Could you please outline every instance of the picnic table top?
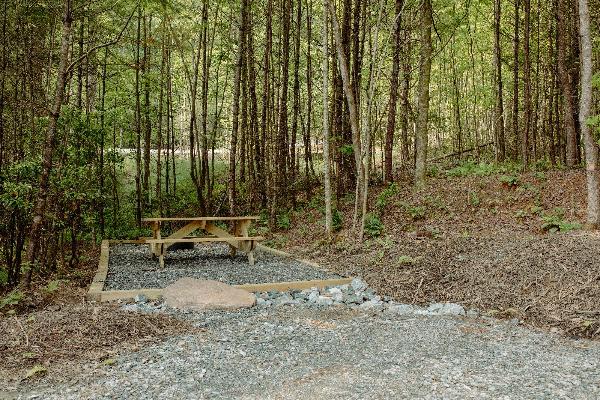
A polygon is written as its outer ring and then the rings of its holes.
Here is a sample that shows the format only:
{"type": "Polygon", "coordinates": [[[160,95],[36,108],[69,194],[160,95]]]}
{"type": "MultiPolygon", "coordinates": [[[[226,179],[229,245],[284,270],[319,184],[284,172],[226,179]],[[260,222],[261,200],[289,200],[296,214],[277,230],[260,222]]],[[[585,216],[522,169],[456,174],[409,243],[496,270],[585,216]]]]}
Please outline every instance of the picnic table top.
{"type": "Polygon", "coordinates": [[[178,221],[229,221],[252,220],[258,220],[261,218],[257,216],[227,216],[221,217],[212,216],[208,217],[175,217],[171,218],[167,217],[153,218],[143,218],[142,221],[145,222],[178,221]]]}

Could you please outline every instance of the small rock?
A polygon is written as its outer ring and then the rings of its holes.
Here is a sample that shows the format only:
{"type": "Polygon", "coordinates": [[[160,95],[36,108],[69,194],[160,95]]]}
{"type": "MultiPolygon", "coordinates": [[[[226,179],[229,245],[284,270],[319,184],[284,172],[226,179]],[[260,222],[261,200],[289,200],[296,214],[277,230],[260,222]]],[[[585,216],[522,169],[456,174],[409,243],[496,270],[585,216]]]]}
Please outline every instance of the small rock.
{"type": "Polygon", "coordinates": [[[470,309],[466,312],[466,316],[470,318],[478,318],[480,315],[479,311],[474,309],[470,309]]]}
{"type": "Polygon", "coordinates": [[[134,299],[136,303],[144,303],[148,300],[146,296],[142,294],[137,294],[134,299]]]}
{"type": "Polygon", "coordinates": [[[388,307],[388,312],[393,313],[399,315],[409,315],[414,314],[418,311],[418,307],[412,305],[406,304],[395,304],[388,307]]]}
{"type": "Polygon", "coordinates": [[[352,295],[350,295],[344,298],[344,302],[347,304],[361,304],[362,302],[362,296],[352,295]]]}
{"type": "Polygon", "coordinates": [[[351,281],[351,285],[355,292],[366,290],[367,286],[366,282],[359,278],[355,278],[351,281]]]}
{"type": "Polygon", "coordinates": [[[328,306],[333,304],[333,302],[332,298],[324,296],[318,296],[317,300],[316,298],[315,304],[320,305],[326,305],[328,306]]]}
{"type": "Polygon", "coordinates": [[[320,296],[318,292],[312,291],[308,297],[308,302],[311,303],[316,303],[317,300],[320,296]]]}
{"type": "Polygon", "coordinates": [[[427,308],[427,312],[431,314],[442,315],[465,315],[465,310],[461,305],[453,303],[434,303],[427,308]]]}
{"type": "Polygon", "coordinates": [[[367,310],[381,309],[384,307],[383,306],[382,302],[378,301],[370,300],[365,302],[359,306],[360,309],[367,310]]]}

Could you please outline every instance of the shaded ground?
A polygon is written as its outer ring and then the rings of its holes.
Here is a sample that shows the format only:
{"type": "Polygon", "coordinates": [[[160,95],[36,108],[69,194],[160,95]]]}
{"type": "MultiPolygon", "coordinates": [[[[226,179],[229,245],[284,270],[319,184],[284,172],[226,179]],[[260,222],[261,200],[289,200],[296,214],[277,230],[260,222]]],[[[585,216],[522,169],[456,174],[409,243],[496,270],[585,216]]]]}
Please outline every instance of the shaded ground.
{"type": "MultiPolygon", "coordinates": [[[[566,233],[546,233],[542,227],[549,222],[560,222],[570,226],[577,222],[582,223],[585,212],[585,184],[583,171],[551,171],[513,175],[499,174],[431,179],[427,187],[416,192],[406,183],[400,183],[392,194],[383,193],[381,188],[374,190],[371,203],[381,205],[373,211],[380,214],[385,227],[383,235],[360,244],[356,242],[349,229],[342,230],[331,243],[323,241],[322,215],[318,209],[306,210],[299,217],[303,221],[278,239],[290,252],[304,255],[339,273],[362,277],[381,294],[392,296],[396,301],[423,304],[440,301],[449,301],[480,309],[498,317],[519,318],[533,325],[558,330],[569,335],[600,338],[600,235],[577,230],[566,233]]],[[[342,208],[346,227],[351,225],[351,201],[342,208]]]]}
{"type": "Polygon", "coordinates": [[[472,399],[491,398],[565,398],[591,399],[600,397],[600,344],[588,341],[575,341],[490,320],[455,319],[442,317],[400,317],[395,315],[367,313],[343,307],[326,308],[291,306],[283,306],[267,310],[255,309],[233,313],[194,313],[186,316],[207,330],[201,335],[180,336],[117,358],[112,366],[105,365],[68,379],[64,384],[40,386],[24,393],[21,398],[34,394],[46,399],[104,398],[118,399],[141,398],[153,399],[166,398],[191,399],[205,398],[226,399],[423,398],[472,399]]]}

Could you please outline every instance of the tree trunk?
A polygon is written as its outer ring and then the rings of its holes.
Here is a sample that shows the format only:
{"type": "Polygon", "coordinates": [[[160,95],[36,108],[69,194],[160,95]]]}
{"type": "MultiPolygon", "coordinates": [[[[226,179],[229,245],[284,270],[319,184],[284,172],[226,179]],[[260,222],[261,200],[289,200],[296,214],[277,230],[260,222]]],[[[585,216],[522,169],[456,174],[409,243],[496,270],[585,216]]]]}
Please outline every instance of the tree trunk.
{"type": "Polygon", "coordinates": [[[579,120],[585,145],[587,188],[587,226],[591,229],[600,229],[600,172],[598,163],[600,156],[600,151],[599,146],[593,135],[590,125],[586,122],[591,115],[592,97],[592,42],[590,26],[590,14],[587,0],[579,0],[579,24],[581,47],[581,62],[580,66],[581,74],[581,94],[580,101],[579,120]]]}
{"type": "Polygon", "coordinates": [[[234,78],[233,87],[232,122],[232,128],[230,148],[229,165],[228,192],[229,210],[231,215],[235,215],[236,206],[236,160],[239,120],[238,122],[240,93],[240,80],[242,72],[244,51],[245,51],[243,44],[245,40],[245,24],[246,18],[244,14],[247,8],[247,0],[242,0],[241,13],[241,18],[239,32],[238,51],[234,78]]]}
{"type": "Polygon", "coordinates": [[[333,230],[332,221],[331,193],[330,172],[329,147],[329,106],[328,101],[329,91],[328,87],[329,69],[328,63],[329,57],[328,42],[329,38],[328,29],[328,0],[324,0],[323,31],[322,37],[323,55],[322,69],[323,79],[323,158],[325,202],[325,225],[327,234],[331,235],[333,230]]]}
{"type": "MultiPolygon", "coordinates": [[[[513,88],[512,111],[512,122],[513,136],[516,144],[518,141],[519,136],[520,138],[519,123],[519,57],[519,50],[520,44],[519,29],[520,19],[519,14],[520,0],[515,0],[514,13],[514,26],[513,49],[513,88]]],[[[519,152],[517,143],[516,150],[517,154],[519,152]]]]}
{"type": "Polygon", "coordinates": [[[52,173],[54,151],[56,144],[57,123],[60,115],[64,97],[68,74],[69,52],[69,48],[71,43],[72,23],[72,8],[71,0],[65,0],[62,27],[62,33],[60,58],[55,89],[55,95],[44,140],[44,148],[42,160],[42,169],[40,179],[39,189],[33,212],[33,217],[29,235],[29,243],[27,251],[28,261],[30,265],[29,271],[26,275],[26,283],[28,286],[31,281],[32,270],[37,260],[40,244],[41,232],[44,221],[51,171],[52,173]]]}
{"type": "Polygon", "coordinates": [[[421,39],[421,52],[419,70],[420,74],[418,88],[418,104],[416,130],[416,141],[415,146],[416,156],[415,179],[415,184],[419,186],[424,184],[426,176],[426,165],[428,141],[428,124],[429,102],[430,95],[429,88],[432,58],[432,42],[431,33],[433,21],[431,0],[424,0],[422,12],[421,39]]]}
{"type": "Polygon", "coordinates": [[[390,95],[387,125],[385,140],[385,157],[384,182],[393,182],[393,149],[396,115],[396,109],[398,94],[398,80],[400,60],[401,40],[401,17],[404,0],[396,0],[395,5],[395,23],[393,49],[393,54],[392,69],[390,79],[390,95]]]}
{"type": "Polygon", "coordinates": [[[521,134],[521,158],[524,168],[526,168],[529,162],[529,144],[531,132],[532,112],[531,79],[531,67],[530,44],[530,27],[531,7],[530,0],[524,0],[524,11],[525,15],[524,26],[524,114],[525,126],[521,134]]]}
{"type": "Polygon", "coordinates": [[[568,0],[559,0],[557,10],[558,21],[557,23],[558,49],[558,72],[563,98],[563,107],[564,127],[566,134],[566,166],[572,168],[578,163],[578,151],[577,130],[574,115],[574,99],[573,88],[571,83],[567,58],[568,54],[569,39],[568,34],[567,19],[566,17],[569,10],[568,0]]]}

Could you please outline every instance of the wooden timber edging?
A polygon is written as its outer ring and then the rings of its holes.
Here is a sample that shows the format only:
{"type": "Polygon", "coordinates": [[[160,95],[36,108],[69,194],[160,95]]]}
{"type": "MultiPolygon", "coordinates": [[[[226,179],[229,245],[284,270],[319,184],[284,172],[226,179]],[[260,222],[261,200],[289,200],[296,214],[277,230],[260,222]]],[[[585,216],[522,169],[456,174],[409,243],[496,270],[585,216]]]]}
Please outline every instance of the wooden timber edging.
{"type": "MultiPolygon", "coordinates": [[[[87,300],[93,302],[103,302],[132,299],[139,295],[142,295],[151,300],[155,300],[161,297],[164,289],[146,288],[130,290],[104,290],[104,285],[108,272],[109,250],[110,244],[145,244],[146,240],[103,240],[101,246],[101,250],[97,272],[90,286],[87,296],[87,300]]],[[[333,279],[280,282],[273,282],[253,284],[232,285],[235,287],[251,292],[283,291],[292,290],[300,290],[309,289],[313,287],[323,288],[329,286],[337,286],[351,283],[352,278],[339,278],[333,279]]],[[[256,246],[260,250],[295,260],[309,266],[323,270],[323,268],[317,264],[308,260],[297,259],[291,254],[259,244],[256,246]]]]}

